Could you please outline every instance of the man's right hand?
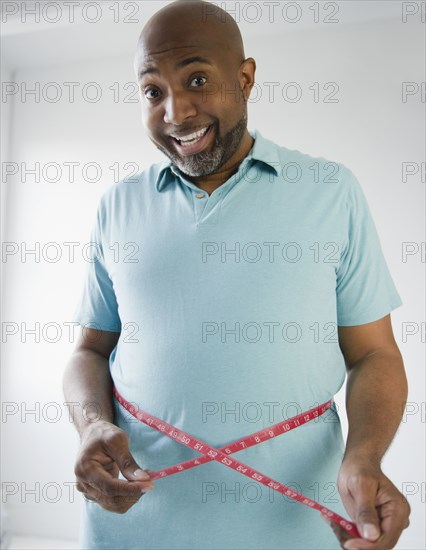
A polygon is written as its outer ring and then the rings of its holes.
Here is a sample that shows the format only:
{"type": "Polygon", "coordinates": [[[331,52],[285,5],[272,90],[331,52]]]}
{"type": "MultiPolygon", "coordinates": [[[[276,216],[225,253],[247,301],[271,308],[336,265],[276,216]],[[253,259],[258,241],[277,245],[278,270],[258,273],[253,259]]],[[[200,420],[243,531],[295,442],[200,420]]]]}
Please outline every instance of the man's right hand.
{"type": "Polygon", "coordinates": [[[150,479],[148,473],[140,468],[130,453],[127,433],[110,422],[100,420],[89,425],[82,434],[81,443],[74,470],[77,480],[77,490],[83,493],[87,499],[92,500],[108,511],[124,514],[136,503],[145,492],[154,489],[154,484],[150,479]],[[126,479],[117,479],[120,472],[126,479]]]}

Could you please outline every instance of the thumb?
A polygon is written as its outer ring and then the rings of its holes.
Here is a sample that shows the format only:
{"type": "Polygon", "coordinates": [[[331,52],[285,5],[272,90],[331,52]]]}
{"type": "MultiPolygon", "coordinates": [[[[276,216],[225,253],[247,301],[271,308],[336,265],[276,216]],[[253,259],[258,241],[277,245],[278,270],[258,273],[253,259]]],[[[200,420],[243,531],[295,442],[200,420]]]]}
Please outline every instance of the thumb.
{"type": "Polygon", "coordinates": [[[372,480],[366,480],[363,482],[361,481],[357,486],[356,490],[351,490],[355,503],[355,519],[359,532],[363,538],[371,541],[375,541],[379,538],[381,533],[379,517],[375,506],[377,490],[377,483],[372,480]]]}
{"type": "Polygon", "coordinates": [[[149,481],[150,477],[148,473],[142,469],[140,467],[136,462],[130,452],[126,452],[121,454],[117,460],[117,464],[121,472],[126,479],[130,481],[149,481]]]}

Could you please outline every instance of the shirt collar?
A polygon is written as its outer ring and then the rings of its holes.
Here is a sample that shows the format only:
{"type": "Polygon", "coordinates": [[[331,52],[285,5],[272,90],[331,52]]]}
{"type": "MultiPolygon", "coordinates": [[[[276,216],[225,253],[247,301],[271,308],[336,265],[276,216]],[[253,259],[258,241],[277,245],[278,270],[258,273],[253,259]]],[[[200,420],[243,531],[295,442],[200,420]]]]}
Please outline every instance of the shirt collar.
{"type": "MultiPolygon", "coordinates": [[[[272,168],[276,175],[278,175],[277,167],[280,165],[279,153],[277,144],[263,137],[258,130],[249,130],[250,135],[254,138],[254,143],[251,149],[243,161],[243,162],[247,162],[251,159],[259,162],[272,168]]],[[[159,169],[156,182],[155,184],[157,191],[161,192],[177,175],[172,169],[173,165],[171,160],[169,159],[159,164],[159,169]]]]}

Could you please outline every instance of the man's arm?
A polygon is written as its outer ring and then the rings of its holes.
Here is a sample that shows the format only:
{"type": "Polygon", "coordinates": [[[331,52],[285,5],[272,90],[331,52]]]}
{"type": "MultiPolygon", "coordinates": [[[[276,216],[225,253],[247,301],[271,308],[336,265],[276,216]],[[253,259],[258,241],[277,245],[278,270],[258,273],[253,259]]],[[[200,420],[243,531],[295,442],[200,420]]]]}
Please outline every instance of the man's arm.
{"type": "MultiPolygon", "coordinates": [[[[363,539],[355,539],[345,542],[345,548],[354,549],[386,549],[393,548],[400,536],[403,529],[408,526],[409,506],[405,498],[381,471],[381,461],[393,438],[400,423],[407,397],[407,382],[402,357],[394,338],[389,315],[377,321],[359,326],[339,327],[339,342],[348,371],[346,402],[349,428],[346,449],[338,479],[339,490],[346,508],[356,524],[363,539]]],[[[343,543],[344,536],[336,530],[336,534],[343,543]]]]}
{"type": "Polygon", "coordinates": [[[379,465],[394,436],[401,421],[407,397],[407,382],[402,357],[394,338],[389,314],[387,316],[377,321],[363,325],[338,328],[340,347],[344,356],[348,372],[346,396],[346,405],[349,427],[345,458],[360,455],[369,459],[374,465],[379,465]]]}
{"type": "Polygon", "coordinates": [[[82,332],[76,348],[67,365],[63,378],[63,391],[66,402],[78,404],[70,411],[75,425],[80,435],[80,448],[74,469],[77,480],[76,488],[89,499],[94,501],[107,510],[118,513],[124,513],[139,500],[143,493],[154,487],[149,475],[140,468],[129,451],[129,443],[127,433],[114,424],[112,384],[109,368],[109,357],[118,341],[120,334],[111,332],[85,328],[82,332]],[[118,479],[120,471],[127,480],[118,479]]]}
{"type": "Polygon", "coordinates": [[[91,426],[95,419],[113,423],[112,388],[112,382],[109,369],[109,357],[119,339],[120,333],[84,328],[81,332],[76,348],[67,365],[63,378],[63,392],[67,402],[79,403],[71,412],[74,424],[82,438],[85,429],[91,426]]]}

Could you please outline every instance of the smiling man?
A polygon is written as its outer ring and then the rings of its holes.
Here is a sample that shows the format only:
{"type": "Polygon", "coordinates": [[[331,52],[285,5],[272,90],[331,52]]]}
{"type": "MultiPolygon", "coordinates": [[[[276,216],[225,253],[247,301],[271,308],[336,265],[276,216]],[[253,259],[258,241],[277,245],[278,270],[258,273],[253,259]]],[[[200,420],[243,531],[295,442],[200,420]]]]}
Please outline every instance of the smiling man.
{"type": "Polygon", "coordinates": [[[155,145],[172,160],[173,164],[209,193],[224,182],[238,167],[253,145],[253,140],[247,129],[247,100],[254,82],[255,64],[253,58],[245,59],[241,35],[235,21],[228,15],[221,17],[217,7],[199,3],[198,8],[190,2],[181,2],[160,11],[147,23],[141,34],[135,59],[135,68],[142,96],[143,119],[148,135],[155,145]],[[184,80],[195,73],[190,82],[184,80]]]}
{"type": "Polygon", "coordinates": [[[86,283],[75,318],[85,329],[64,374],[65,401],[82,404],[71,411],[82,440],[75,468],[78,490],[85,495],[81,536],[82,549],[333,549],[341,546],[371,550],[392,548],[408,524],[409,508],[406,500],[381,470],[381,461],[399,425],[407,393],[403,362],[392,332],[390,312],[402,303],[386,265],[371,214],[357,179],[347,167],[282,147],[247,128],[247,104],[254,81],[256,65],[252,58],[246,58],[238,26],[226,12],[207,2],[179,0],[158,11],[143,27],[135,58],[135,72],[139,83],[143,123],[152,143],[169,158],[142,171],[136,181],[122,180],[102,195],[91,239],[99,245],[97,260],[88,265],[86,283]],[[335,404],[326,413],[290,432],[239,451],[236,459],[308,496],[354,522],[362,538],[352,538],[332,521],[330,528],[319,513],[214,461],[154,481],[150,477],[156,472],[201,455],[132,417],[115,397],[114,388],[130,403],[218,449],[333,398],[347,377],[348,436],[345,447],[335,404]]]}

